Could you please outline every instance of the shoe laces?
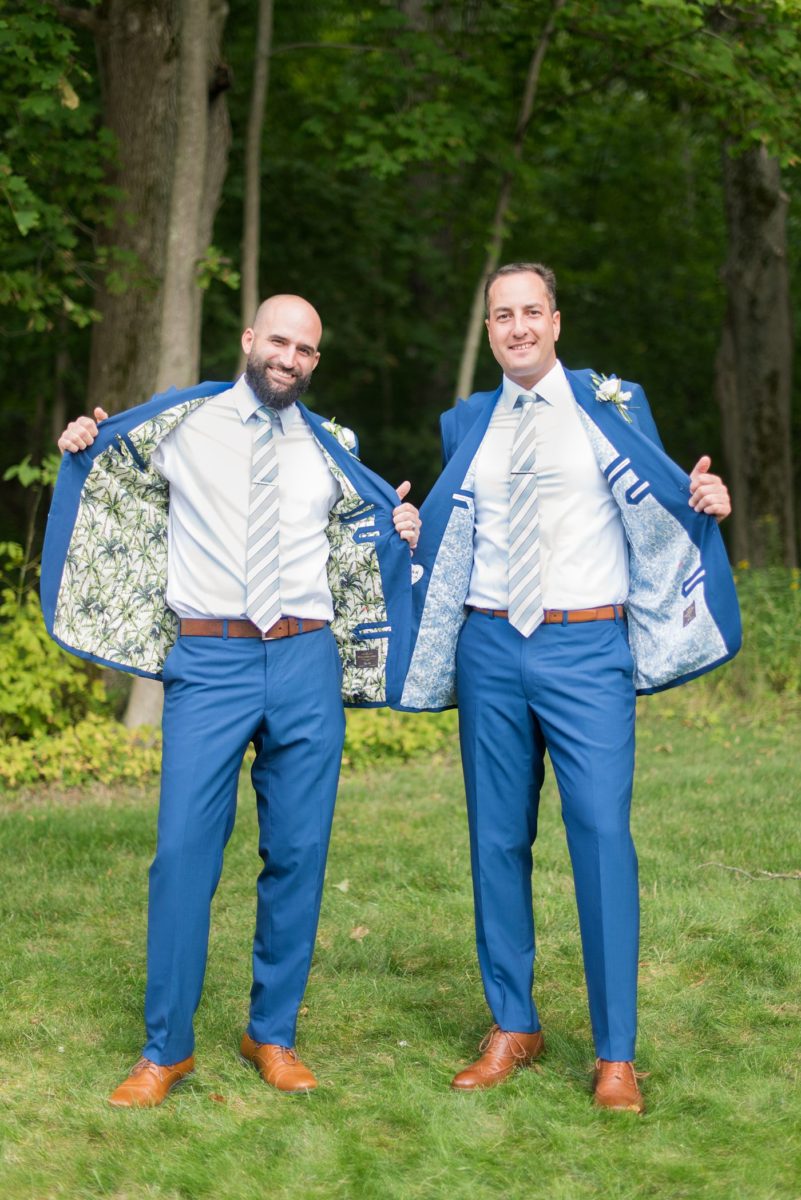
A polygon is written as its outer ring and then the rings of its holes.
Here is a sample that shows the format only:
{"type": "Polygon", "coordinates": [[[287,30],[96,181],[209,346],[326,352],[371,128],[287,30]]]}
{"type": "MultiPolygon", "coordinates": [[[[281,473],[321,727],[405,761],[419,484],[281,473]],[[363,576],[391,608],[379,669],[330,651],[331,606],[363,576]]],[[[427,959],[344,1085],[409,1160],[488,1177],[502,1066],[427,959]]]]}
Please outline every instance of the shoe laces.
{"type": "Polygon", "coordinates": [[[610,1069],[604,1072],[617,1079],[622,1079],[624,1074],[623,1068],[627,1068],[635,1081],[648,1077],[650,1072],[636,1070],[633,1063],[628,1061],[616,1061],[612,1062],[598,1058],[596,1061],[596,1068],[599,1072],[603,1070],[605,1065],[610,1069]]]}
{"type": "Polygon", "coordinates": [[[163,1068],[145,1057],[141,1057],[132,1068],[128,1076],[132,1077],[147,1072],[153,1073],[159,1076],[163,1068]]]}
{"type": "Polygon", "coordinates": [[[480,1054],[491,1052],[496,1049],[500,1050],[501,1046],[495,1046],[501,1039],[506,1039],[506,1045],[514,1058],[521,1060],[527,1057],[527,1052],[517,1039],[513,1033],[501,1030],[500,1025],[494,1024],[480,1044],[479,1049],[480,1054]]]}

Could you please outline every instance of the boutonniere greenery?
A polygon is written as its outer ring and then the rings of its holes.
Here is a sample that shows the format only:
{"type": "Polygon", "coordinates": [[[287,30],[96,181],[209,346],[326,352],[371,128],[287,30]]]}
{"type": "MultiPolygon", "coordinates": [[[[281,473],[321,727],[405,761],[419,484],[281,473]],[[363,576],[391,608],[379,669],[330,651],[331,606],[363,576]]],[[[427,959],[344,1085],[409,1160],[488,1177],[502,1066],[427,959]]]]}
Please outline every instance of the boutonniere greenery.
{"type": "Polygon", "coordinates": [[[592,374],[591,378],[595,389],[595,399],[599,402],[613,404],[627,422],[632,424],[632,419],[628,412],[626,407],[631,398],[632,393],[628,391],[621,391],[622,380],[614,375],[609,377],[605,375],[597,376],[592,374]]]}
{"type": "Polygon", "coordinates": [[[323,428],[330,432],[343,447],[350,451],[354,450],[356,443],[355,435],[351,430],[338,424],[334,418],[323,422],[323,428]]]}

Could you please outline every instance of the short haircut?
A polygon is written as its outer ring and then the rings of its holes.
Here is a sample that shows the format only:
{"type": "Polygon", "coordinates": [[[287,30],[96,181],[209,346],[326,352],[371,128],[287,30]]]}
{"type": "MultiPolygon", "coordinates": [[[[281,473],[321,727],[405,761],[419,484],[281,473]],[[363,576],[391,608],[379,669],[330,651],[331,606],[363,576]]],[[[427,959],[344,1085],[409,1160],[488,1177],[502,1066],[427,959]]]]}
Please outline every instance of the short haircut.
{"type": "Polygon", "coordinates": [[[515,262],[503,265],[490,274],[485,282],[484,295],[485,316],[489,317],[489,296],[491,287],[497,279],[504,276],[522,273],[532,273],[538,275],[544,282],[552,314],[557,308],[556,285],[556,277],[554,271],[543,263],[529,262],[515,262]]]}

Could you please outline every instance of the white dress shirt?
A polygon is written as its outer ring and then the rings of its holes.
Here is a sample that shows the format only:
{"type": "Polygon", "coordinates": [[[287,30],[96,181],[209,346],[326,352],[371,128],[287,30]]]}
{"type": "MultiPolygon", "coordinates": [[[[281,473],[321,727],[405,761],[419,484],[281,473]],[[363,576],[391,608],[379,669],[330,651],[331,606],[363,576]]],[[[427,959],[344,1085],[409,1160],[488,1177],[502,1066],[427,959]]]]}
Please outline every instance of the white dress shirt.
{"type": "MultiPolygon", "coordinates": [[[[167,604],[180,617],[244,618],[246,603],[246,551],[252,443],[261,425],[253,415],[260,404],[242,375],[233,387],[208,399],[162,440],[152,457],[153,466],[170,484],[167,604]]],[[[279,412],[280,424],[274,426],[279,475],[280,594],[283,615],[332,620],[333,608],[326,573],[329,545],[325,532],[331,509],[342,494],[308,425],[295,404],[279,412]]]]}
{"type": "MultiPolygon", "coordinates": [[[[629,586],[627,545],[619,510],[596,460],[561,363],[557,362],[532,390],[540,397],[536,402],[536,471],[538,484],[542,594],[544,608],[577,609],[626,601],[629,586]]],[[[500,609],[508,608],[508,542],[510,463],[514,436],[520,413],[513,406],[523,389],[504,376],[503,388],[478,454],[474,484],[475,502],[474,562],[466,604],[477,607],[500,609]]]]}

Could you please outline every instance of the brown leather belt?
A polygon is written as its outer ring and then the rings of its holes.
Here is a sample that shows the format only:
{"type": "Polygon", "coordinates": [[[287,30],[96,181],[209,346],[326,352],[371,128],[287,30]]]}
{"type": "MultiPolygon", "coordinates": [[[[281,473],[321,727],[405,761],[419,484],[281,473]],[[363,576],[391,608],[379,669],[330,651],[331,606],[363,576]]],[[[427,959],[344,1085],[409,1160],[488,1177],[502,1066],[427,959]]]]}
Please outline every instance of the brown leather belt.
{"type": "MultiPolygon", "coordinates": [[[[544,610],[544,624],[567,624],[603,620],[623,619],[625,615],[625,609],[623,605],[608,605],[594,608],[575,610],[562,610],[548,609],[544,610]]],[[[474,611],[495,617],[508,619],[508,610],[493,610],[475,607],[474,611]]]]}
{"type": "Polygon", "coordinates": [[[283,617],[263,633],[255,624],[245,619],[204,619],[184,618],[180,620],[180,636],[193,636],[231,638],[257,638],[263,640],[275,640],[315,631],[329,624],[325,620],[290,617],[283,617]]]}

